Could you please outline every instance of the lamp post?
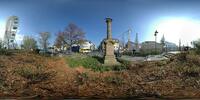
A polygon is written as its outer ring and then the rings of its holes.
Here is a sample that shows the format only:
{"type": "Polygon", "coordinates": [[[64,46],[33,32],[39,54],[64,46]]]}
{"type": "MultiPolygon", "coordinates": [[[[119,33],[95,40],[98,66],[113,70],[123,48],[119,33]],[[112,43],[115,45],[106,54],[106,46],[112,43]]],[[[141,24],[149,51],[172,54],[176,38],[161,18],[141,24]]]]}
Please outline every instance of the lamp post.
{"type": "Polygon", "coordinates": [[[156,30],[154,35],[155,37],[155,53],[157,53],[157,51],[156,48],[157,50],[156,45],[157,37],[158,31],[156,30]]]}

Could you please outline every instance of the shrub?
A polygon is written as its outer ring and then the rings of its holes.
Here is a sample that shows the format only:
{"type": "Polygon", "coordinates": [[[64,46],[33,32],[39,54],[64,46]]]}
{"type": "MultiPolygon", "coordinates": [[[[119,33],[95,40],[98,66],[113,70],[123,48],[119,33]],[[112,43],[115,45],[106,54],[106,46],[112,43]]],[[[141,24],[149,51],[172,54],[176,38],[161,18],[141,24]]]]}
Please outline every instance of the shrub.
{"type": "Polygon", "coordinates": [[[91,69],[94,71],[99,72],[109,71],[113,69],[109,66],[105,66],[101,65],[102,66],[95,66],[91,69]]]}
{"type": "Polygon", "coordinates": [[[7,56],[12,55],[12,52],[8,50],[4,49],[0,49],[0,55],[6,55],[7,56]]]}
{"type": "Polygon", "coordinates": [[[118,63],[119,62],[124,66],[126,67],[131,65],[131,62],[126,60],[120,59],[118,59],[118,63]]]}
{"type": "Polygon", "coordinates": [[[91,56],[96,59],[101,63],[105,62],[104,61],[103,57],[95,56],[91,56]]]}
{"type": "Polygon", "coordinates": [[[100,63],[95,59],[91,57],[81,58],[75,58],[69,57],[68,56],[67,61],[70,67],[77,67],[82,66],[86,68],[91,68],[91,67],[100,65],[100,63]]]}
{"type": "Polygon", "coordinates": [[[196,53],[199,54],[200,54],[200,39],[197,40],[193,42],[193,43],[195,50],[196,53]]]}
{"type": "Polygon", "coordinates": [[[157,66],[163,66],[167,64],[167,61],[165,60],[160,60],[162,61],[157,61],[155,62],[157,66]]]}
{"type": "Polygon", "coordinates": [[[1,62],[0,64],[0,68],[1,68],[5,67],[1,62]]]}
{"type": "Polygon", "coordinates": [[[6,88],[4,87],[7,85],[6,80],[6,73],[4,69],[0,69],[0,88],[1,90],[6,88]]]}
{"type": "Polygon", "coordinates": [[[119,71],[127,69],[128,68],[124,65],[114,65],[116,66],[112,66],[112,69],[115,71],[119,71]]]}
{"type": "Polygon", "coordinates": [[[126,51],[122,53],[124,55],[133,56],[133,51],[126,51]]]}
{"type": "Polygon", "coordinates": [[[50,79],[55,73],[53,72],[46,72],[44,68],[41,67],[43,66],[36,66],[38,67],[32,66],[28,67],[28,66],[26,67],[20,67],[14,71],[16,72],[16,73],[25,78],[29,80],[30,83],[36,83],[50,79]]]}
{"type": "Polygon", "coordinates": [[[180,61],[186,61],[187,60],[186,55],[187,57],[187,53],[183,52],[179,54],[178,53],[177,59],[180,61]]]}
{"type": "Polygon", "coordinates": [[[98,57],[94,56],[96,57],[86,56],[82,56],[82,57],[75,55],[76,56],[66,57],[66,60],[69,66],[73,68],[75,67],[79,67],[81,66],[85,68],[89,68],[94,71],[101,72],[113,70],[116,71],[120,71],[128,68],[126,66],[130,65],[130,62],[129,61],[121,60],[118,61],[122,62],[122,65],[108,66],[106,66],[102,64],[103,60],[101,57],[98,57]]]}
{"type": "Polygon", "coordinates": [[[78,81],[81,85],[86,81],[87,81],[89,77],[88,74],[89,73],[83,72],[85,73],[80,73],[78,76],[78,81]]]}
{"type": "Polygon", "coordinates": [[[200,72],[200,67],[195,65],[192,65],[190,66],[182,64],[184,66],[176,66],[175,68],[175,72],[177,72],[183,76],[186,77],[198,77],[200,72]]]}
{"type": "Polygon", "coordinates": [[[192,64],[196,64],[194,65],[200,66],[200,57],[198,55],[194,55],[190,54],[192,55],[187,55],[186,59],[187,57],[187,62],[191,63],[192,64]]]}
{"type": "Polygon", "coordinates": [[[76,67],[83,66],[85,68],[89,68],[93,70],[94,71],[101,71],[99,72],[107,71],[111,70],[111,68],[106,66],[104,66],[96,59],[92,57],[88,56],[89,57],[67,57],[66,59],[70,67],[76,67]]]}
{"type": "Polygon", "coordinates": [[[115,76],[107,76],[109,77],[105,77],[105,80],[106,82],[118,85],[121,85],[123,83],[123,79],[119,77],[115,76]]]}

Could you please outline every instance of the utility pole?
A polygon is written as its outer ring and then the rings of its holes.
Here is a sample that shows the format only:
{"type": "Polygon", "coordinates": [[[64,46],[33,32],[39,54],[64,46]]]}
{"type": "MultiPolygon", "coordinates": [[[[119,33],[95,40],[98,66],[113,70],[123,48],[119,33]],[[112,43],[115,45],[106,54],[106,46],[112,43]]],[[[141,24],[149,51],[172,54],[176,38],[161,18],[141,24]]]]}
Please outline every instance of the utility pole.
{"type": "Polygon", "coordinates": [[[138,53],[139,50],[139,44],[138,37],[138,33],[136,33],[135,42],[135,48],[138,53]]]}
{"type": "Polygon", "coordinates": [[[157,50],[156,44],[158,31],[156,30],[154,35],[155,37],[155,53],[157,53],[157,51],[156,48],[157,50]]]}
{"type": "Polygon", "coordinates": [[[179,51],[181,51],[181,39],[179,39],[179,51]]]}
{"type": "Polygon", "coordinates": [[[123,32],[122,37],[122,46],[124,50],[125,47],[125,34],[123,32]]]}
{"type": "Polygon", "coordinates": [[[131,29],[129,29],[128,32],[128,38],[127,49],[130,50],[131,50],[131,40],[130,39],[131,29]]]}

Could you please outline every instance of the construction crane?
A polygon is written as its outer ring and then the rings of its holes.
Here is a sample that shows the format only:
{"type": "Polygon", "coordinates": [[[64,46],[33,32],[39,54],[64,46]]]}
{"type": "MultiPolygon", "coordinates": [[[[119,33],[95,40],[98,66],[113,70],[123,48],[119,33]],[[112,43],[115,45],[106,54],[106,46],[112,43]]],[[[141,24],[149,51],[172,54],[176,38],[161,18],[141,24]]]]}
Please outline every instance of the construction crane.
{"type": "Polygon", "coordinates": [[[121,45],[124,50],[125,48],[125,43],[126,45],[125,41],[126,43],[125,39],[127,36],[128,42],[127,41],[128,44],[127,45],[129,49],[131,44],[130,43],[130,35],[132,31],[133,30],[129,29],[128,30],[118,35],[119,38],[120,36],[121,40],[121,45]]]}
{"type": "Polygon", "coordinates": [[[9,17],[6,23],[6,28],[4,36],[4,47],[7,49],[12,49],[16,48],[15,41],[16,34],[18,30],[19,24],[19,18],[16,16],[12,16],[10,17],[9,17]]]}

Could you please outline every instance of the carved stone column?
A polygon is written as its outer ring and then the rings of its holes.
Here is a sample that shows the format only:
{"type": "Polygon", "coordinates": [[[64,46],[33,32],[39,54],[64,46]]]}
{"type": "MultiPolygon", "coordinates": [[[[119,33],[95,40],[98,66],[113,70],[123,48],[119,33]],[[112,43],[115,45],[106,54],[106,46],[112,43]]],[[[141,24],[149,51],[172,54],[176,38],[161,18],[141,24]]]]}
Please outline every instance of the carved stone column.
{"type": "Polygon", "coordinates": [[[106,18],[107,28],[107,38],[104,43],[105,43],[105,48],[104,61],[104,65],[109,65],[110,66],[119,64],[116,59],[115,55],[114,54],[114,44],[113,46],[114,42],[112,39],[112,29],[111,25],[112,23],[112,19],[110,18],[106,18]]]}

